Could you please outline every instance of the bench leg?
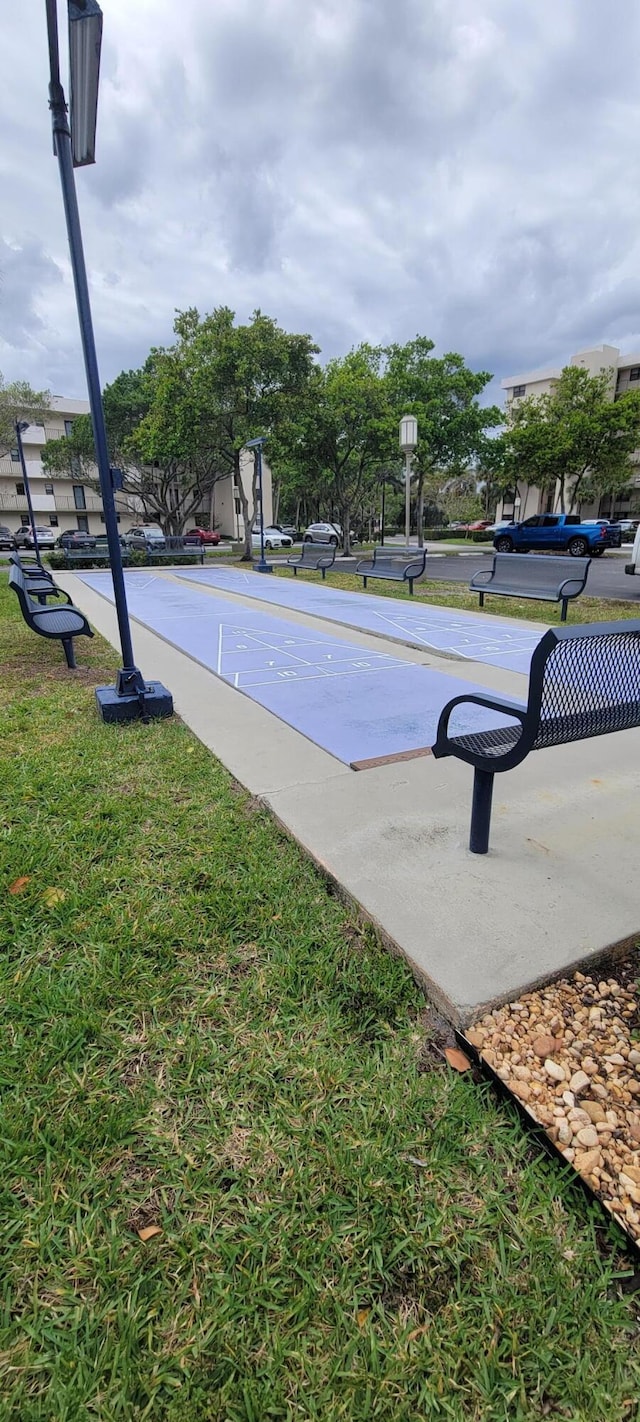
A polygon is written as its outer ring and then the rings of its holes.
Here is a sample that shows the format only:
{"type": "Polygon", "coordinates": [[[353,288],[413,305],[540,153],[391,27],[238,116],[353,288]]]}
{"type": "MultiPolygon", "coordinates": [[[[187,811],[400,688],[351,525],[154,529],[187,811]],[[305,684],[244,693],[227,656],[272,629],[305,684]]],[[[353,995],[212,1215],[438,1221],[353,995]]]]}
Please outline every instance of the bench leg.
{"type": "Polygon", "coordinates": [[[409,591],[411,596],[413,596],[413,580],[411,577],[408,581],[409,585],[409,591]]]}
{"type": "Polygon", "coordinates": [[[64,637],[62,641],[68,668],[76,669],[76,663],[73,644],[73,639],[70,637],[64,637]]]}
{"type": "Polygon", "coordinates": [[[294,577],[298,576],[297,575],[297,567],[298,566],[294,565],[293,566],[294,577]]]}
{"type": "Polygon", "coordinates": [[[567,617],[567,612],[568,602],[567,598],[562,598],[562,602],[561,621],[566,623],[567,617]]]}
{"type": "Polygon", "coordinates": [[[486,854],[489,846],[489,840],[494,773],[476,768],[474,774],[474,780],[469,848],[473,853],[486,854]]]}
{"type": "Polygon", "coordinates": [[[322,576],[322,580],[326,580],[326,568],[322,566],[321,572],[322,576]]]}
{"type": "Polygon", "coordinates": [[[367,586],[367,577],[363,575],[363,584],[365,590],[367,586]]]}
{"type": "Polygon", "coordinates": [[[484,608],[484,592],[480,591],[479,594],[479,604],[480,608],[484,608]]]}

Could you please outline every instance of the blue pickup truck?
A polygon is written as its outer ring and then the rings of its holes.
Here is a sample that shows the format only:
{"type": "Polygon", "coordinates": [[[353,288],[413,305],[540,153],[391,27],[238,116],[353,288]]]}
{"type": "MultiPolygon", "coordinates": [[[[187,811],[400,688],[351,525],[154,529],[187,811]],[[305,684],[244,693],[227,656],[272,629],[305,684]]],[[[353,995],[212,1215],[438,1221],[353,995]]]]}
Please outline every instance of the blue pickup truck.
{"type": "Polygon", "coordinates": [[[587,556],[600,556],[609,548],[621,546],[622,532],[619,526],[605,521],[583,522],[578,515],[554,514],[540,514],[529,518],[522,522],[511,522],[498,526],[493,540],[495,549],[500,552],[552,551],[566,553],[576,557],[587,556]]]}

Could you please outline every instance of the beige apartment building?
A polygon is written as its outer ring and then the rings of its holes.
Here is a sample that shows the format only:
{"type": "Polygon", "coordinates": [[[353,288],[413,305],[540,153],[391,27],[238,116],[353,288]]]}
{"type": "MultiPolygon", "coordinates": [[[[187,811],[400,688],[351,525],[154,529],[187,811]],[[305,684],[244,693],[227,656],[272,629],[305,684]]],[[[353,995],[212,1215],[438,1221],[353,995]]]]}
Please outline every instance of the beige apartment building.
{"type": "MultiPolygon", "coordinates": [[[[568,363],[586,368],[592,376],[606,371],[611,373],[610,388],[612,401],[631,388],[640,388],[640,354],[624,355],[615,347],[603,344],[574,354],[568,363]]],[[[595,502],[581,502],[578,512],[585,518],[624,518],[640,509],[640,450],[634,458],[629,488],[615,497],[613,503],[610,495],[605,495],[595,502]]],[[[540,513],[557,511],[556,496],[552,493],[543,493],[536,486],[520,483],[515,494],[498,504],[497,519],[513,518],[521,520],[540,513]]],[[[561,367],[507,377],[501,383],[506,393],[507,412],[520,399],[550,393],[561,374],[561,367]]]]}
{"type": "MultiPolygon", "coordinates": [[[[96,489],[84,481],[79,470],[77,477],[49,473],[42,464],[42,451],[46,442],[70,433],[74,418],[89,413],[89,401],[53,396],[43,422],[30,425],[23,435],[23,446],[36,526],[53,528],[57,537],[67,530],[78,529],[95,535],[106,532],[102,500],[96,489]]],[[[197,511],[189,525],[217,527],[222,535],[231,538],[242,538],[244,527],[240,502],[231,477],[218,480],[205,506],[197,511]]],[[[27,500],[19,454],[17,447],[0,456],[0,522],[14,532],[29,523],[27,500]]],[[[125,533],[130,527],[149,521],[135,498],[124,494],[116,494],[116,509],[120,530],[125,533]]],[[[272,480],[268,464],[263,459],[263,498],[265,525],[272,521],[272,480]]],[[[253,456],[245,450],[242,457],[243,482],[246,489],[251,491],[253,456]]]]}

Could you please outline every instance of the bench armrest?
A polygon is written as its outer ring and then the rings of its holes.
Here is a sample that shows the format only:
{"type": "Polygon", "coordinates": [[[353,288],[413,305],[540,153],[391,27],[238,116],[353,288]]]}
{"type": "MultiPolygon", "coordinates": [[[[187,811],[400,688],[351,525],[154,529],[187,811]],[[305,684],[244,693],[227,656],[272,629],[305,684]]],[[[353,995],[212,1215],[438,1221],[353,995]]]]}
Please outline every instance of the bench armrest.
{"type": "Polygon", "coordinates": [[[436,739],[432,752],[435,758],[439,758],[448,754],[447,747],[449,743],[448,728],[451,715],[455,708],[463,704],[475,704],[490,710],[494,710],[519,720],[524,727],[527,715],[527,704],[513,702],[501,697],[488,694],[487,696],[477,693],[467,693],[454,698],[443,708],[439,718],[436,739]]]}
{"type": "Polygon", "coordinates": [[[367,573],[373,570],[374,566],[374,561],[370,558],[368,559],[360,560],[356,565],[355,573],[367,573]]]}
{"type": "Polygon", "coordinates": [[[469,588],[474,590],[485,586],[493,579],[494,571],[493,567],[490,569],[484,569],[480,570],[473,575],[469,585],[469,588]]]}
{"type": "Polygon", "coordinates": [[[566,589],[572,586],[576,586],[576,592],[579,593],[586,586],[587,572],[585,572],[584,577],[580,578],[575,577],[565,579],[561,584],[559,588],[559,596],[571,596],[571,594],[567,593],[566,589]]]}

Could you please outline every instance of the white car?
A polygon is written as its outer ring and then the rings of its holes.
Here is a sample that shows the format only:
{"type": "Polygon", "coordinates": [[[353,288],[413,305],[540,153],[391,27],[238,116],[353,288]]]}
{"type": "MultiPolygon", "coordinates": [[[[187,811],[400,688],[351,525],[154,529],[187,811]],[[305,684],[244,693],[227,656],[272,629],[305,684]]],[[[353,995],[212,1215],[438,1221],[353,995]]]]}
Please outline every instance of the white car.
{"type": "MultiPolygon", "coordinates": [[[[284,534],[277,528],[273,526],[264,526],[264,546],[268,550],[291,547],[293,540],[288,535],[284,534]]],[[[259,529],[254,529],[252,536],[252,546],[261,548],[261,535],[259,529]]]]}
{"type": "MultiPolygon", "coordinates": [[[[35,529],[38,545],[44,548],[55,548],[57,534],[54,528],[50,527],[40,527],[36,525],[35,529]]],[[[14,540],[17,548],[26,548],[30,549],[34,548],[33,534],[30,526],[23,526],[14,533],[14,540]]]]}

